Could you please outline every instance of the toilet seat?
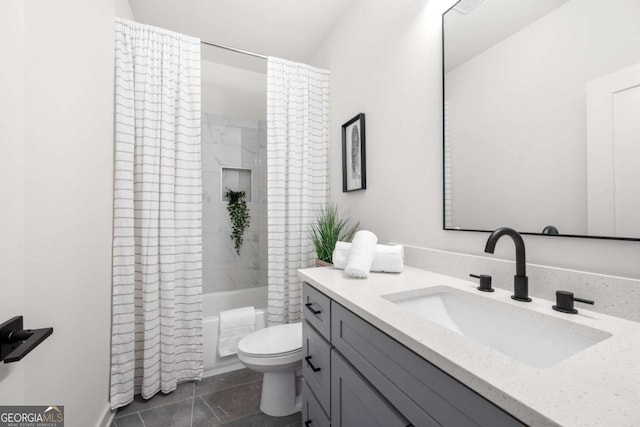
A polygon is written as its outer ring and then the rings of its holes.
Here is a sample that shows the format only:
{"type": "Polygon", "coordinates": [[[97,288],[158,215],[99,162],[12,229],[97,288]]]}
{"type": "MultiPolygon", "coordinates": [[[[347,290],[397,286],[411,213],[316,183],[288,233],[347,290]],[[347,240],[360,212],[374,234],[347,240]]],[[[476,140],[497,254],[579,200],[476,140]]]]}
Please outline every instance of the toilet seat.
{"type": "Polygon", "coordinates": [[[238,353],[254,358],[277,358],[281,357],[292,356],[302,352],[302,323],[298,323],[273,326],[261,329],[241,339],[238,345],[238,353]]]}

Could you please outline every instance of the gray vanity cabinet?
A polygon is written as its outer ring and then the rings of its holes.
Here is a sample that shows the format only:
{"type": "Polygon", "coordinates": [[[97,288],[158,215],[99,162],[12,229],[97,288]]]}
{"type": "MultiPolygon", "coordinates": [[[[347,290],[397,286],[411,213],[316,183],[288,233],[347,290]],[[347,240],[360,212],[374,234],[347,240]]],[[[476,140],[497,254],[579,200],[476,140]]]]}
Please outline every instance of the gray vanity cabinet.
{"type": "Polygon", "coordinates": [[[303,422],[312,427],[330,422],[333,427],[384,426],[403,426],[436,427],[440,426],[463,427],[517,427],[525,425],[487,400],[378,329],[304,282],[303,287],[303,298],[313,303],[304,310],[305,323],[303,329],[305,357],[311,357],[303,362],[303,422]],[[320,325],[321,331],[315,328],[315,324],[320,325]]]}
{"type": "Polygon", "coordinates": [[[333,427],[407,427],[410,423],[347,362],[334,348],[331,352],[331,421],[333,427]]]}
{"type": "Polygon", "coordinates": [[[331,424],[328,417],[315,397],[305,380],[303,381],[302,388],[303,401],[302,410],[304,425],[308,427],[330,427],[331,424]]]}
{"type": "Polygon", "coordinates": [[[303,324],[303,419],[305,426],[361,427],[404,427],[410,424],[379,392],[338,353],[330,342],[331,328],[331,307],[333,302],[321,293],[305,284],[303,294],[305,303],[304,308],[305,320],[303,324]]]}
{"type": "Polygon", "coordinates": [[[319,403],[323,407],[328,414],[330,410],[331,367],[331,347],[314,328],[306,322],[303,325],[303,375],[309,387],[313,392],[319,403]]]}
{"type": "Polygon", "coordinates": [[[332,344],[371,384],[416,426],[435,426],[470,427],[484,426],[497,427],[525,426],[522,423],[461,383],[342,306],[332,301],[331,313],[332,319],[332,344]]]}
{"type": "Polygon", "coordinates": [[[331,354],[330,333],[331,329],[330,316],[331,300],[304,282],[303,287],[303,362],[302,407],[303,419],[305,427],[330,426],[331,400],[331,354]]]}
{"type": "Polygon", "coordinates": [[[330,330],[331,326],[330,309],[331,300],[326,296],[308,284],[304,283],[303,286],[303,316],[306,322],[312,326],[321,335],[328,341],[330,341],[330,330]]]}

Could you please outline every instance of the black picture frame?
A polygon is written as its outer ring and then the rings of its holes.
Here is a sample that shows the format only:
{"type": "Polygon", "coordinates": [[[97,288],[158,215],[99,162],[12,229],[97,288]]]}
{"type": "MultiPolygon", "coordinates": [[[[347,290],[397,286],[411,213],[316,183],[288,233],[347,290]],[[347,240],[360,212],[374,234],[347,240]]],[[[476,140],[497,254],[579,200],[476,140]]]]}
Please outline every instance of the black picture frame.
{"type": "Polygon", "coordinates": [[[360,113],[342,125],[342,160],[343,182],[343,192],[350,192],[366,189],[366,159],[365,122],[365,113],[360,113]]]}

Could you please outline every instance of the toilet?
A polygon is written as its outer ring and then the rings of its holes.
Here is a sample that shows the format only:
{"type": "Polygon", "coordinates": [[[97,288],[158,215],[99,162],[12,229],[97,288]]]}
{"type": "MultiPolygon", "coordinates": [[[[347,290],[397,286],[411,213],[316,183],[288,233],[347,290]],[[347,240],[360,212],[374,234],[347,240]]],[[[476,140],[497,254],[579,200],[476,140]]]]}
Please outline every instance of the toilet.
{"type": "Polygon", "coordinates": [[[270,416],[286,416],[302,410],[300,399],[296,392],[296,371],[300,369],[303,354],[302,323],[294,323],[264,328],[250,334],[241,339],[238,344],[238,359],[250,370],[263,373],[262,395],[260,407],[261,411],[270,416]]]}

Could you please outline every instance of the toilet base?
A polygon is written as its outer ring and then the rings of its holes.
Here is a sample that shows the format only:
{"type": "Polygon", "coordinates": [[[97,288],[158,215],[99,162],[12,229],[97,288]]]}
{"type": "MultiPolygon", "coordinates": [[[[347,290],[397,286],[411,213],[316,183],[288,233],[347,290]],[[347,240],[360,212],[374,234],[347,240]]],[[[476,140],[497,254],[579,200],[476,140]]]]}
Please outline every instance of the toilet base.
{"type": "Polygon", "coordinates": [[[300,395],[296,396],[296,381],[295,370],[286,371],[266,372],[263,375],[262,393],[260,406],[260,410],[264,413],[271,416],[280,417],[291,415],[301,410],[301,402],[300,395]]]}

